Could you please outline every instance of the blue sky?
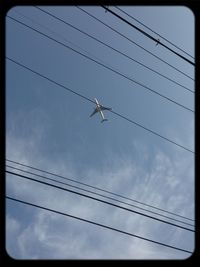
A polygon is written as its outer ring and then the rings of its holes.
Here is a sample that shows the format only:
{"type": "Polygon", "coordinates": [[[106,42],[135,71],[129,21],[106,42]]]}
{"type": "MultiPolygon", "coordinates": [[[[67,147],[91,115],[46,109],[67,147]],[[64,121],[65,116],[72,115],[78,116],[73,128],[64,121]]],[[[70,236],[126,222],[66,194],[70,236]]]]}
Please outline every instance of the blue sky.
{"type": "MultiPolygon", "coordinates": [[[[7,60],[6,65],[6,158],[76,179],[80,181],[112,191],[190,218],[194,218],[194,155],[110,113],[105,111],[108,122],[102,123],[98,114],[90,118],[94,105],[7,60]]],[[[102,104],[160,134],[194,151],[194,114],[156,95],[62,46],[7,18],[6,23],[6,56],[15,60],[65,86],[91,99],[97,98],[102,104]]],[[[189,254],[142,241],[71,219],[12,202],[8,200],[6,210],[6,249],[10,256],[19,259],[69,259],[92,258],[97,259],[122,258],[137,259],[159,258],[166,259],[185,259],[189,254]]],[[[142,236],[192,251],[194,247],[194,238],[193,233],[167,225],[77,196],[15,177],[7,174],[7,194],[11,196],[115,227],[142,236]]],[[[113,68],[164,95],[194,110],[194,94],[149,71],[33,7],[16,7],[9,10],[8,15],[19,20],[113,68]]],[[[42,8],[161,73],[194,90],[194,81],[188,78],[145,52],[90,17],[75,7],[47,7],[42,8]]],[[[192,11],[184,7],[141,7],[127,6],[121,8],[194,56],[194,17],[192,11]]],[[[84,9],[193,78],[195,68],[139,33],[98,6],[85,6],[84,9]]],[[[117,11],[114,7],[110,7],[113,11],[117,11]]],[[[142,26],[132,21],[137,26],[142,26]]]]}

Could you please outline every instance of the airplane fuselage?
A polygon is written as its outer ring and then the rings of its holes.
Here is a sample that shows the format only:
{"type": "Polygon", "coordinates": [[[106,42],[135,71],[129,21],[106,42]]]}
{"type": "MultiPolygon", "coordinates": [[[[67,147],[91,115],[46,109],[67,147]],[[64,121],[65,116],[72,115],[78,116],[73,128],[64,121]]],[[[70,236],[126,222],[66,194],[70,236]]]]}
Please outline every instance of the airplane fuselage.
{"type": "Polygon", "coordinates": [[[95,100],[97,107],[96,107],[101,116],[104,121],[105,119],[105,118],[101,108],[101,106],[96,98],[95,99],[95,100]]]}

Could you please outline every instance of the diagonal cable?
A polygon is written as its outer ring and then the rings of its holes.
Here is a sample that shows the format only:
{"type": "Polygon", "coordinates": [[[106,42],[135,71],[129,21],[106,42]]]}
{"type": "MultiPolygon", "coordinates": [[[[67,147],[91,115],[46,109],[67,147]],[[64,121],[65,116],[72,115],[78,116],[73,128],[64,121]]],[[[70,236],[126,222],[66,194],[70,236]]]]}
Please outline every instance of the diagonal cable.
{"type": "MultiPolygon", "coordinates": [[[[143,30],[136,26],[113,11],[105,6],[102,6],[102,8],[103,8],[113,15],[121,20],[138,31],[150,39],[157,43],[158,40],[149,34],[147,33],[143,30]]],[[[195,63],[188,59],[184,56],[177,52],[161,42],[162,41],[159,41],[159,45],[163,46],[165,48],[182,59],[194,66],[195,66],[195,63]]]]}
{"type": "Polygon", "coordinates": [[[114,7],[119,10],[123,13],[127,15],[129,17],[136,21],[143,26],[155,34],[160,37],[167,42],[173,46],[189,56],[190,57],[194,59],[194,57],[192,56],[184,50],[182,49],[178,46],[173,43],[166,38],[159,34],[143,23],[131,15],[126,12],[120,8],[116,6],[114,7]]]}
{"type": "Polygon", "coordinates": [[[101,227],[118,232],[124,234],[134,237],[150,242],[167,247],[173,249],[188,253],[192,253],[192,251],[189,251],[185,249],[180,248],[170,245],[163,243],[150,239],[137,235],[118,229],[102,224],[89,220],[76,216],[69,214],[44,207],[40,205],[38,205],[25,201],[21,200],[8,196],[6,196],[7,199],[24,204],[41,209],[48,211],[65,216],[66,216],[82,221],[95,225],[101,227]]]}
{"type": "MultiPolygon", "coordinates": [[[[138,64],[164,78],[181,87],[193,93],[194,93],[194,91],[187,87],[166,76],[159,72],[153,69],[130,56],[124,53],[110,45],[104,42],[90,34],[73,25],[65,20],[62,19],[47,11],[39,7],[35,6],[35,8],[36,8],[42,12],[54,18],[68,26],[76,30],[90,38],[96,41],[114,51],[121,55],[138,64]]],[[[28,18],[29,20],[31,19],[29,18],[28,18]]],[[[36,23],[35,21],[34,23],[36,23]]]]}
{"type": "Polygon", "coordinates": [[[108,193],[115,196],[140,204],[141,204],[148,207],[156,209],[169,214],[174,215],[178,217],[192,221],[194,221],[195,220],[190,218],[171,212],[164,209],[159,208],[137,200],[112,192],[98,187],[87,184],[65,176],[59,175],[58,174],[43,170],[40,169],[26,164],[20,163],[16,161],[8,159],[6,159],[6,161],[25,167],[38,171],[66,180],[82,185],[86,186],[93,189],[98,190],[102,192],[108,193]]]}
{"type": "Polygon", "coordinates": [[[157,95],[178,106],[193,113],[194,113],[194,110],[185,106],[186,105],[181,104],[174,100],[156,91],[148,86],[145,85],[140,82],[137,81],[132,78],[131,78],[112,68],[82,53],[59,41],[37,30],[32,27],[9,16],[6,16],[9,18],[26,27],[29,28],[34,31],[59,44],[65,47],[82,56],[94,62],[99,65],[100,65],[109,70],[117,74],[134,83],[139,85],[152,93],[156,94],[157,95]]]}
{"type": "Polygon", "coordinates": [[[195,230],[189,228],[183,227],[185,226],[178,225],[174,223],[163,220],[149,215],[136,211],[134,211],[128,208],[123,207],[107,201],[97,198],[91,196],[75,191],[65,188],[55,185],[42,181],[23,175],[9,171],[6,170],[6,173],[8,173],[12,175],[20,177],[20,178],[25,179],[48,186],[61,190],[69,192],[87,198],[103,203],[120,209],[125,210],[129,212],[137,214],[148,218],[151,219],[167,224],[178,228],[192,232],[195,232],[195,230]]]}
{"type": "Polygon", "coordinates": [[[123,34],[116,30],[112,27],[102,21],[94,16],[92,14],[78,6],[76,6],[78,9],[85,13],[89,16],[96,20],[105,26],[118,34],[135,45],[145,51],[149,54],[166,64],[180,73],[185,76],[194,81],[194,78],[193,78],[187,74],[175,67],[166,61],[154,54],[137,43],[123,34]]]}
{"type": "Polygon", "coordinates": [[[17,168],[12,166],[6,165],[6,167],[23,172],[29,174],[39,177],[46,180],[51,181],[64,185],[75,188],[76,189],[81,190],[85,192],[89,193],[102,197],[106,198],[110,200],[114,201],[130,206],[141,210],[146,211],[150,213],[155,214],[162,217],[187,225],[194,227],[194,225],[189,223],[184,222],[170,217],[168,216],[163,215],[159,213],[148,210],[137,206],[123,201],[121,201],[117,199],[110,197],[97,193],[96,192],[81,188],[81,187],[76,186],[63,182],[59,181],[55,179],[50,178],[43,175],[41,175],[28,171],[17,168]]]}
{"type": "MultiPolygon", "coordinates": [[[[83,98],[88,101],[93,103],[96,104],[95,101],[92,100],[77,92],[73,90],[68,87],[64,86],[59,83],[36,71],[8,57],[6,57],[6,59],[25,69],[26,69],[39,76],[49,81],[66,90],[83,98]]],[[[194,154],[195,154],[195,152],[173,141],[159,134],[152,130],[151,130],[144,126],[136,122],[135,122],[127,117],[112,110],[110,112],[140,127],[165,140],[185,150],[194,154]]]]}

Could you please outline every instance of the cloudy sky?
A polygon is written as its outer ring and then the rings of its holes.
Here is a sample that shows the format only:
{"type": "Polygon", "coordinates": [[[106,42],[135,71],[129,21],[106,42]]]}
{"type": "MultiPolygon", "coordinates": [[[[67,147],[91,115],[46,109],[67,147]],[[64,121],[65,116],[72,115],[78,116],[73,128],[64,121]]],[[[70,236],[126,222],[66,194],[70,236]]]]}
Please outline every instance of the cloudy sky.
{"type": "MultiPolygon", "coordinates": [[[[7,59],[6,64],[6,158],[21,163],[61,175],[92,186],[98,187],[191,219],[184,219],[137,203],[137,207],[149,209],[145,212],[124,204],[120,205],[168,221],[187,227],[183,222],[192,224],[194,219],[194,154],[163,139],[109,112],[104,111],[108,122],[102,123],[99,114],[89,118],[95,105],[7,59]],[[152,211],[183,221],[179,223],[172,220],[150,213],[152,211]]],[[[147,90],[143,87],[113,72],[9,18],[14,18],[92,58],[132,79],[189,108],[194,110],[194,93],[158,75],[103,45],[34,7],[15,7],[8,12],[6,20],[6,56],[11,59],[92,100],[96,97],[103,105],[110,107],[116,112],[193,151],[194,151],[194,113],[179,106],[147,90]]],[[[20,259],[186,259],[190,254],[149,242],[60,215],[8,200],[6,204],[6,250],[11,257],[20,259]]],[[[194,251],[194,236],[192,232],[90,199],[48,186],[7,174],[6,179],[6,194],[12,197],[119,229],[146,238],[190,251],[194,251]]],[[[177,70],[162,62],[85,13],[76,7],[55,7],[41,7],[41,8],[124,53],[134,59],[188,88],[194,92],[194,70],[193,66],[141,34],[100,7],[84,6],[83,9],[168,63],[174,66],[177,70]]],[[[141,7],[127,6],[121,8],[140,21],[194,57],[194,15],[187,7],[141,7]]],[[[157,38],[157,36],[126,16],[114,7],[109,7],[114,11],[157,38]]],[[[30,169],[7,161],[7,165],[30,171],[30,169]]],[[[118,199],[136,206],[136,202],[114,196],[118,199]]],[[[93,189],[93,191],[111,197],[110,194],[93,189]]],[[[95,196],[101,199],[117,204],[118,202],[95,196]]],[[[23,174],[7,166],[7,170],[23,174]]],[[[50,177],[63,182],[62,178],[50,177]]],[[[191,60],[193,59],[176,49],[191,60]]],[[[50,182],[66,188],[69,187],[50,182]]],[[[160,38],[167,46],[169,44],[160,38]]],[[[70,181],[71,185],[78,185],[70,181]]],[[[89,190],[85,185],[81,187],[89,190]]]]}

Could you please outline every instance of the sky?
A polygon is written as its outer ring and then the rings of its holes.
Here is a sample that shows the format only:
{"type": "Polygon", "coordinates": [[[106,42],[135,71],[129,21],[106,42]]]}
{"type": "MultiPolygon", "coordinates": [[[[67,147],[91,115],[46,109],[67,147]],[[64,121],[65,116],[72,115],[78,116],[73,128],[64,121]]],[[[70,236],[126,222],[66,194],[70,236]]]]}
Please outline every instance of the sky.
{"type": "MultiPolygon", "coordinates": [[[[163,139],[108,111],[103,112],[108,121],[101,123],[100,114],[89,117],[96,105],[27,70],[7,59],[6,64],[6,159],[24,164],[61,175],[92,186],[98,187],[194,220],[194,154],[163,139]]],[[[96,97],[101,104],[159,134],[189,149],[194,152],[194,113],[175,104],[55,42],[6,17],[6,56],[11,59],[92,100],[96,97]]],[[[6,204],[6,250],[11,257],[17,259],[187,259],[191,254],[159,245],[57,214],[18,203],[7,199],[6,204]]],[[[194,251],[194,233],[186,230],[153,220],[149,218],[74,194],[18,177],[7,173],[6,178],[6,195],[12,197],[103,224],[153,240],[190,251],[194,251]]],[[[194,110],[194,94],[139,65],[32,6],[27,7],[17,6],[8,11],[7,15],[18,20],[59,41],[175,101],[194,110]]],[[[41,6],[42,9],[84,31],[142,63],[194,91],[194,81],[154,57],[74,6],[41,6]]],[[[194,57],[194,17],[191,10],[183,6],[123,6],[119,7],[194,57]]],[[[194,67],[169,51],[146,37],[99,6],[83,6],[82,8],[137,43],[194,79],[194,67]]],[[[156,35],[122,13],[113,6],[108,7],[158,39],[156,35]]],[[[30,171],[32,170],[7,161],[7,165],[30,171]]],[[[137,206],[155,212],[155,209],[137,204],[137,206]]],[[[22,174],[22,172],[7,167],[7,170],[22,174]]],[[[188,220],[170,215],[172,217],[188,223],[188,220]]],[[[169,215],[159,210],[160,215],[169,215]]],[[[62,178],[52,177],[62,182],[62,178]]],[[[170,45],[159,37],[164,44],[170,45]]],[[[153,215],[147,210],[146,214],[153,215]]],[[[136,204],[127,200],[129,204],[136,204]]],[[[104,193],[107,197],[112,195],[104,193]]]]}

